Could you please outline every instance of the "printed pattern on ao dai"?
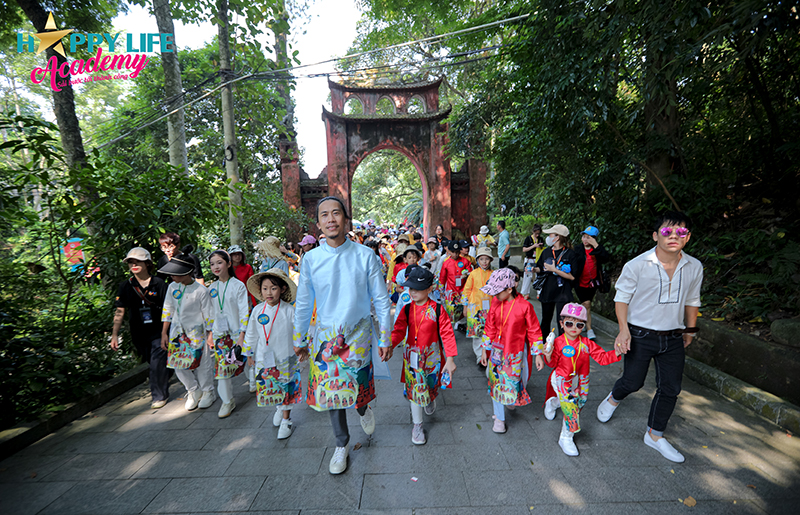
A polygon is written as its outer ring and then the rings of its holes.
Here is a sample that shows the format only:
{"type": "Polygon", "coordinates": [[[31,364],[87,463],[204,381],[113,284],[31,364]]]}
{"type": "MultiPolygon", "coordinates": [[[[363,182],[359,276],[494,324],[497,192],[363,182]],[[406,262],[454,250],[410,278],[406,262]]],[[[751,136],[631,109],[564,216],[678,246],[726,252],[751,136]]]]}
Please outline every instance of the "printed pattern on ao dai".
{"type": "Polygon", "coordinates": [[[248,353],[247,349],[242,349],[244,355],[235,356],[234,347],[239,335],[247,329],[249,311],[247,290],[245,284],[236,278],[231,278],[224,282],[216,281],[211,283],[208,287],[212,311],[212,337],[214,342],[215,374],[215,379],[227,379],[239,375],[244,369],[248,353]]]}
{"type": "Polygon", "coordinates": [[[210,296],[207,289],[196,280],[189,285],[173,282],[168,287],[161,318],[162,322],[170,322],[167,367],[174,369],[194,369],[199,366],[206,339],[206,332],[213,322],[210,296]]]}

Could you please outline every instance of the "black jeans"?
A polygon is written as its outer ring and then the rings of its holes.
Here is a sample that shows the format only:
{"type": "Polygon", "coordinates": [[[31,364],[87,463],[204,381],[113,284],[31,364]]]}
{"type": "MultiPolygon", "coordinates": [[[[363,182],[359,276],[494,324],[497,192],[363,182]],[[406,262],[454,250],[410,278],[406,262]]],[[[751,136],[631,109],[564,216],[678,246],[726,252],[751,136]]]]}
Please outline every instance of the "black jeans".
{"type": "Polygon", "coordinates": [[[558,318],[562,310],[566,304],[566,302],[541,302],[542,308],[542,317],[540,321],[540,325],[544,339],[550,332],[551,328],[556,328],[556,334],[558,335],[563,334],[563,330],[558,323],[558,318]],[[553,318],[554,312],[556,316],[556,320],[550,325],[553,318]]]}
{"type": "Polygon", "coordinates": [[[147,337],[133,342],[142,361],[150,365],[149,381],[150,385],[152,401],[168,400],[169,396],[169,382],[174,370],[166,368],[167,362],[167,352],[162,349],[160,335],[151,340],[147,337]]]}
{"type": "Polygon", "coordinates": [[[612,393],[614,400],[621,401],[631,393],[638,391],[643,385],[652,359],[655,365],[657,390],[651,404],[648,422],[648,426],[656,436],[661,436],[674,409],[681,387],[685,358],[685,352],[682,334],[677,332],[664,335],[659,335],[642,328],[630,328],[631,336],[631,349],[624,357],[624,369],[622,377],[615,383],[612,393]]]}
{"type": "Polygon", "coordinates": [[[499,258],[499,267],[497,268],[507,268],[509,264],[510,258],[510,256],[506,258],[499,258]]]}
{"type": "MultiPolygon", "coordinates": [[[[347,422],[347,418],[346,409],[337,409],[329,411],[337,447],[343,447],[347,446],[350,438],[347,422]]],[[[358,415],[363,416],[366,412],[367,406],[357,408],[358,415]]]]}

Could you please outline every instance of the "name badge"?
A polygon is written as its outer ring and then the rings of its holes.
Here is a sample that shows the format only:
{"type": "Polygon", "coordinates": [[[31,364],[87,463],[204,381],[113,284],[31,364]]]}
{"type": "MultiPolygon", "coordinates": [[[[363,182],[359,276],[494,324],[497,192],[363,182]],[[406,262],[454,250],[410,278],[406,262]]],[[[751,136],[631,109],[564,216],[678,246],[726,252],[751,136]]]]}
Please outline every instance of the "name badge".
{"type": "Polygon", "coordinates": [[[270,319],[268,315],[267,315],[263,313],[259,315],[258,314],[257,320],[261,325],[265,325],[269,323],[270,319]]]}
{"type": "Polygon", "coordinates": [[[562,354],[566,357],[571,357],[575,356],[577,350],[573,347],[568,345],[562,349],[562,354]]]}
{"type": "Polygon", "coordinates": [[[153,323],[152,313],[151,312],[150,308],[141,308],[139,311],[141,318],[143,324],[149,324],[153,323]]]}
{"type": "Polygon", "coordinates": [[[181,299],[182,295],[183,297],[183,293],[181,290],[175,289],[177,290],[174,290],[172,295],[176,300],[181,299]]]}
{"type": "Polygon", "coordinates": [[[490,309],[490,300],[483,300],[482,303],[482,310],[487,311],[490,309]]]}
{"type": "Polygon", "coordinates": [[[419,368],[419,353],[416,351],[410,351],[409,354],[409,365],[411,369],[418,370],[419,368]]]}
{"type": "Polygon", "coordinates": [[[216,298],[218,296],[218,292],[216,288],[212,288],[210,291],[210,295],[212,298],[216,298]]]}
{"type": "Polygon", "coordinates": [[[461,279],[460,277],[455,279],[455,286],[457,287],[461,287],[462,285],[462,277],[461,279]]]}

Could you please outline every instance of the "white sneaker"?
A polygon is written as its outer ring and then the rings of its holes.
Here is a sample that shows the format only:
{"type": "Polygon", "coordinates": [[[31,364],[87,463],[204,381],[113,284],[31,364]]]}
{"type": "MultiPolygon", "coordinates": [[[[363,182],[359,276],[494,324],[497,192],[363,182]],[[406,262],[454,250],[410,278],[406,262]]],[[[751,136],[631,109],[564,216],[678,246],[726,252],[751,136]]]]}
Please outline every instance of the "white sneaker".
{"type": "Polygon", "coordinates": [[[436,406],[436,401],[434,398],[428,405],[424,406],[424,411],[426,415],[431,415],[435,412],[436,406]]]}
{"type": "Polygon", "coordinates": [[[203,392],[199,402],[198,407],[202,409],[205,409],[213,405],[217,398],[216,394],[213,389],[209,391],[205,391],[203,392]]]}
{"type": "Polygon", "coordinates": [[[375,429],[375,419],[372,407],[368,406],[364,415],[360,417],[360,421],[362,428],[367,435],[373,434],[375,429]]]}
{"type": "Polygon", "coordinates": [[[422,445],[426,443],[426,438],[421,424],[414,424],[412,431],[412,443],[416,445],[422,445]]]}
{"type": "Polygon", "coordinates": [[[644,443],[650,447],[660,452],[662,456],[671,461],[677,463],[681,463],[685,461],[685,457],[678,451],[663,437],[657,441],[653,440],[648,430],[644,437],[644,443]]]}
{"type": "Polygon", "coordinates": [[[335,475],[343,473],[346,469],[347,465],[348,447],[336,447],[329,466],[329,472],[335,475]]]}
{"type": "Polygon", "coordinates": [[[277,439],[281,440],[287,438],[291,436],[293,427],[290,419],[282,419],[280,425],[278,432],[277,439]]]}
{"type": "Polygon", "coordinates": [[[230,403],[222,403],[221,407],[218,413],[218,418],[224,418],[228,417],[236,406],[235,399],[231,399],[230,403]]]}
{"type": "Polygon", "coordinates": [[[558,441],[559,445],[564,453],[568,456],[578,456],[579,454],[578,450],[573,441],[574,433],[570,432],[566,427],[562,425],[562,429],[561,434],[558,441]]]}
{"type": "Polygon", "coordinates": [[[594,331],[591,329],[589,329],[587,333],[587,338],[594,340],[596,339],[596,335],[594,331]]]}
{"type": "Polygon", "coordinates": [[[273,424],[274,427],[278,427],[281,425],[281,421],[283,420],[282,410],[276,408],[276,411],[274,415],[272,420],[273,424]]]}
{"type": "Polygon", "coordinates": [[[557,397],[552,397],[546,401],[544,409],[544,415],[547,420],[554,420],[558,406],[560,405],[559,401],[557,397]]]}
{"type": "Polygon", "coordinates": [[[249,391],[250,393],[254,393],[257,391],[257,387],[256,384],[252,384],[252,382],[249,386],[249,391]]]}
{"type": "Polygon", "coordinates": [[[198,390],[186,393],[185,409],[188,411],[192,411],[196,409],[201,398],[201,394],[198,390]]]}
{"type": "Polygon", "coordinates": [[[609,394],[600,404],[597,409],[597,417],[600,422],[604,423],[608,421],[612,416],[618,405],[616,406],[612,405],[609,401],[611,394],[609,394]]]}

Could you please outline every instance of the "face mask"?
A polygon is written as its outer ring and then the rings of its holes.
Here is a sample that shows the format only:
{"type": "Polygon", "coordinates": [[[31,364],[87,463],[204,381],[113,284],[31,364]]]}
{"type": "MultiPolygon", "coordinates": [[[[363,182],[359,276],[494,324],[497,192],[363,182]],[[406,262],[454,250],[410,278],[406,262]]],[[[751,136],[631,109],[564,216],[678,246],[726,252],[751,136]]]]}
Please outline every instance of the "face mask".
{"type": "Polygon", "coordinates": [[[556,241],[556,239],[555,237],[551,235],[546,238],[546,245],[549,247],[553,246],[556,241]]]}

